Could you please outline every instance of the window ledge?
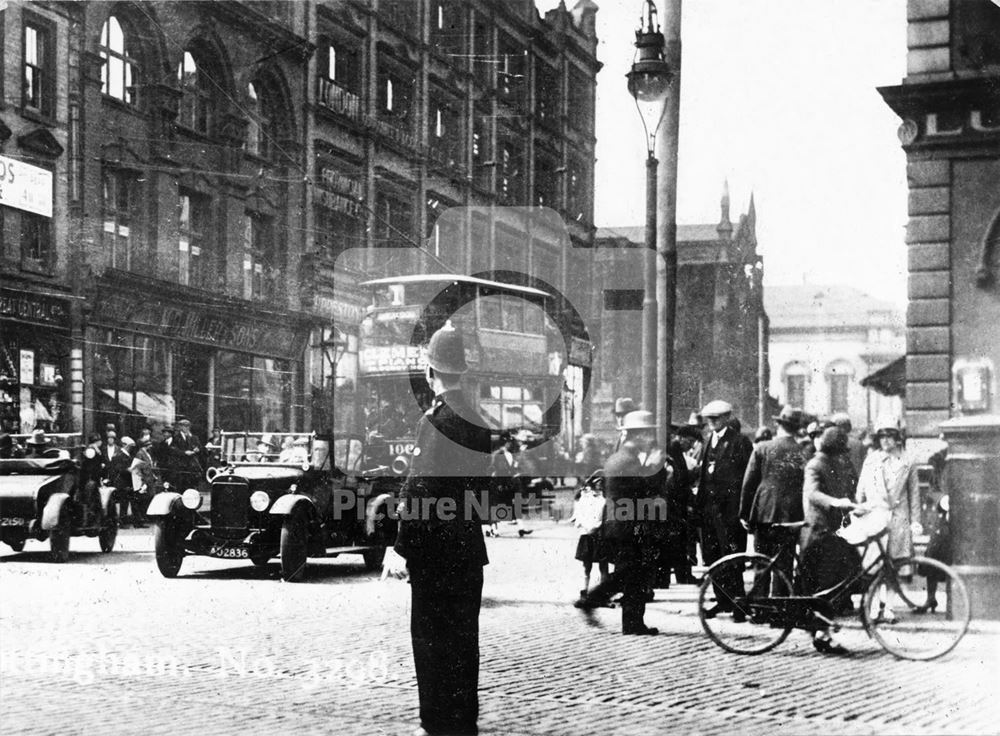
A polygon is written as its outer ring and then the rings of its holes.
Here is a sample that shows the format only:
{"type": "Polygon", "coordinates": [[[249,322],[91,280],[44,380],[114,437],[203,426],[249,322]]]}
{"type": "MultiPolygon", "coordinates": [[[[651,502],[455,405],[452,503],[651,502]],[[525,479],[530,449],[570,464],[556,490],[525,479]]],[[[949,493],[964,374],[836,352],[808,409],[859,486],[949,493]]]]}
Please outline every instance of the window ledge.
{"type": "Polygon", "coordinates": [[[22,257],[20,264],[21,271],[46,276],[54,276],[54,269],[50,266],[38,260],[22,257]]]}

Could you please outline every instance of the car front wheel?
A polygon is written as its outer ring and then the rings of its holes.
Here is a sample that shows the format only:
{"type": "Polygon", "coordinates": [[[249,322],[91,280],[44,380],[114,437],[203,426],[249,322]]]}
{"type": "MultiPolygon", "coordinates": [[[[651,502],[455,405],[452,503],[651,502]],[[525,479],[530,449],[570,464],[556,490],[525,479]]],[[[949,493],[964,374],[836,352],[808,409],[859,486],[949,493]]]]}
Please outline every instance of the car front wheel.
{"type": "Polygon", "coordinates": [[[308,521],[306,513],[301,509],[295,509],[285,518],[282,528],[280,539],[280,551],[281,573],[283,580],[291,582],[300,581],[304,575],[308,553],[308,521]]]}
{"type": "Polygon", "coordinates": [[[154,547],[157,567],[162,575],[167,578],[173,578],[177,576],[183,562],[184,552],[175,521],[169,518],[164,518],[157,521],[154,526],[154,547]]]}

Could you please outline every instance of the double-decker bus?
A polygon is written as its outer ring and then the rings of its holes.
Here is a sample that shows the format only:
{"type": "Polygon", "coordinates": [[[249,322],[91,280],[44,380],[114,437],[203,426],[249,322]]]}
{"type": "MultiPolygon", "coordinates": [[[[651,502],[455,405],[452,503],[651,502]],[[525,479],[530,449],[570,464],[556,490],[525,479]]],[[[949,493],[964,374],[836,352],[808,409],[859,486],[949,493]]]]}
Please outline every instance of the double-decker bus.
{"type": "Polygon", "coordinates": [[[562,368],[566,366],[567,344],[555,318],[553,295],[539,288],[480,277],[450,274],[431,274],[380,278],[362,283],[371,290],[372,303],[361,324],[359,350],[359,396],[363,404],[369,444],[381,444],[386,462],[396,474],[406,473],[417,422],[433,398],[424,377],[426,362],[425,348],[432,334],[449,323],[463,335],[469,371],[463,376],[463,390],[478,404],[496,439],[501,432],[529,434],[534,444],[556,436],[562,427],[564,409],[562,368]]]}

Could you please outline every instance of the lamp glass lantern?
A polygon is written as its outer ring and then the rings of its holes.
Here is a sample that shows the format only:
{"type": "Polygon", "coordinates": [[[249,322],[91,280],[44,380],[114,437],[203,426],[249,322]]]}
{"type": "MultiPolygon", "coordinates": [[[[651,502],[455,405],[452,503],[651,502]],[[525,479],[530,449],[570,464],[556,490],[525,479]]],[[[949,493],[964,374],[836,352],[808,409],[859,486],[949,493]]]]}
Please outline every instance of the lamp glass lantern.
{"type": "Polygon", "coordinates": [[[335,385],[337,377],[337,367],[348,346],[348,339],[346,334],[341,330],[334,326],[322,327],[319,346],[330,368],[331,382],[335,385]]]}
{"type": "Polygon", "coordinates": [[[642,120],[647,141],[647,153],[652,158],[655,147],[655,136],[664,115],[666,102],[673,76],[669,65],[664,58],[664,39],[657,20],[657,11],[653,0],[646,0],[646,14],[635,34],[635,56],[631,69],[626,75],[628,82],[628,91],[633,97],[642,120]]]}

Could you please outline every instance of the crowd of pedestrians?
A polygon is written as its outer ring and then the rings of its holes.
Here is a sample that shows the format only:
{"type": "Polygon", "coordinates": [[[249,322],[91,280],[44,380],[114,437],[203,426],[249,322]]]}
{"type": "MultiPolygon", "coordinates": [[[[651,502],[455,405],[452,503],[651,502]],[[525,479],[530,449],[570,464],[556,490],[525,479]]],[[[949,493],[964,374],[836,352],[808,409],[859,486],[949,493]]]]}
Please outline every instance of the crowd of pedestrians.
{"type": "MultiPolygon", "coordinates": [[[[694,584],[695,542],[706,567],[726,555],[747,551],[750,534],[754,552],[778,558],[777,573],[760,583],[774,595],[790,595],[790,584],[806,595],[832,587],[861,562],[859,553],[866,541],[888,529],[886,548],[891,557],[913,556],[914,537],[923,534],[922,505],[916,464],[906,451],[898,422],[882,417],[876,422],[871,448],[855,435],[848,416],[838,413],[825,420],[807,416],[800,408],[786,406],[773,420],[775,426],[756,429],[753,440],[743,432],[729,402],[712,400],[687,425],[673,426],[671,440],[665,449],[656,447],[652,414],[636,409],[632,400],[623,399],[615,404],[621,434],[616,451],[603,463],[603,477],[593,472],[578,492],[572,521],[582,530],[575,557],[584,564],[584,588],[575,604],[591,621],[596,607],[614,605],[612,595],[621,592],[623,634],[654,634],[642,619],[643,604],[652,598],[654,588],[669,586],[671,572],[679,584],[694,584]],[[611,515],[621,499],[656,499],[663,499],[664,517],[624,519],[611,515]],[[600,565],[600,579],[591,587],[593,565],[600,565]]],[[[718,580],[714,606],[704,611],[706,617],[730,616],[738,622],[744,614],[730,604],[726,590],[740,587],[741,581],[718,580]]],[[[946,508],[929,552],[939,559],[948,559],[946,508]]],[[[817,635],[816,649],[841,654],[844,650],[823,633],[817,635]]],[[[935,588],[929,582],[925,611],[936,607],[935,588]]],[[[882,614],[892,618],[891,606],[882,614]]]]}

